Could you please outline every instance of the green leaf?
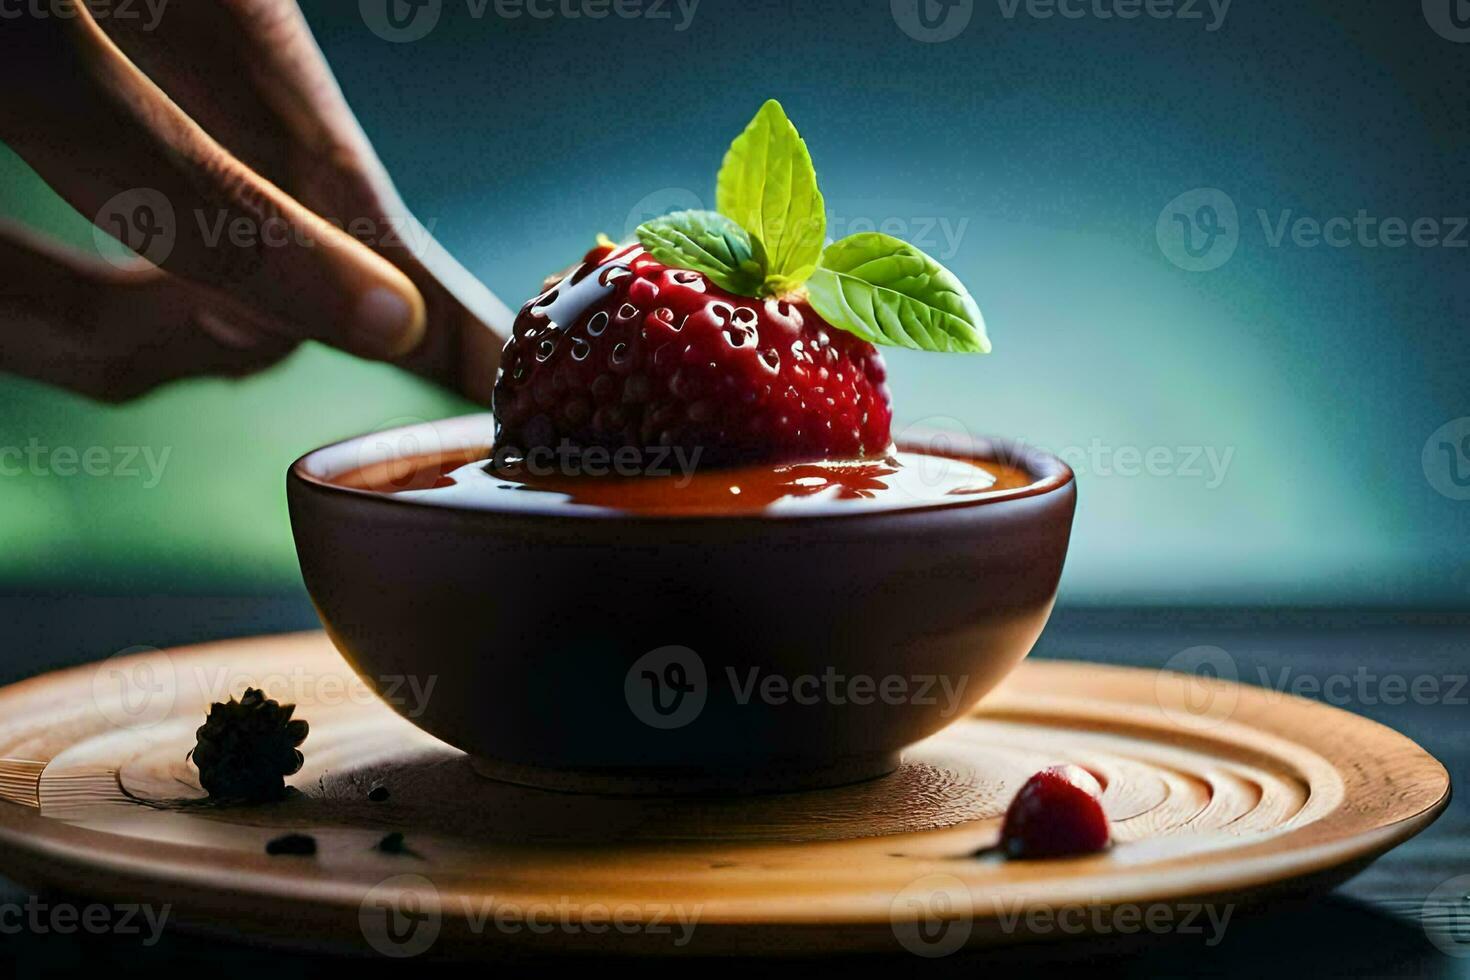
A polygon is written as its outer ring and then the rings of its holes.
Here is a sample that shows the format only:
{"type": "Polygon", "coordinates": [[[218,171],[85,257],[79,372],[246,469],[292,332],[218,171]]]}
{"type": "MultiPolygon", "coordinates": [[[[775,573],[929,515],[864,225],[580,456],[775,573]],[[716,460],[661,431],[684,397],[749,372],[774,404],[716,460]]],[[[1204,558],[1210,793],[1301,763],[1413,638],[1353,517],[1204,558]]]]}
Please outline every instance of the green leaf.
{"type": "Polygon", "coordinates": [[[952,273],[918,248],[882,233],[861,233],[829,245],[807,284],[810,305],[829,323],[874,343],[931,351],[987,353],[991,350],[981,313],[967,290],[952,273]]]}
{"type": "Polygon", "coordinates": [[[768,274],[766,254],[761,242],[729,218],[715,212],[690,210],[671,213],[640,225],[635,232],[638,240],[652,257],[667,265],[701,272],[722,288],[741,295],[754,296],[759,294],[768,274]]]}
{"type": "Polygon", "coordinates": [[[766,246],[770,274],[799,285],[808,268],[816,265],[826,236],[825,206],[808,149],[778,101],[768,100],[726,153],[717,179],[716,198],[718,210],[736,221],[766,246]]]}

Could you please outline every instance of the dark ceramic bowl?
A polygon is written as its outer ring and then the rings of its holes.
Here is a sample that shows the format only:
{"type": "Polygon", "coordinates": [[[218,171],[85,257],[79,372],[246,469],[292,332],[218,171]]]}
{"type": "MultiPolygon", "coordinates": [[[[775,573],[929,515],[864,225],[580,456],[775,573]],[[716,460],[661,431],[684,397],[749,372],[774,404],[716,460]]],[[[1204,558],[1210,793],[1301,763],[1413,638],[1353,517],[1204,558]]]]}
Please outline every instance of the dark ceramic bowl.
{"type": "Polygon", "coordinates": [[[316,450],[297,461],[287,474],[291,519],[305,583],[334,643],[359,674],[391,701],[410,678],[433,689],[411,721],[471,755],[482,773],[549,788],[602,792],[751,792],[832,785],[881,775],[897,766],[901,750],[963,715],[1029,652],[1052,609],[1074,517],[1075,483],[1069,467],[1051,455],[1003,442],[971,442],[947,455],[1008,462],[1033,476],[1030,487],[924,509],[817,516],[648,516],[532,513],[448,508],[333,484],[332,478],[414,448],[486,447],[494,430],[489,416],[472,416],[365,436],[316,450]]]}

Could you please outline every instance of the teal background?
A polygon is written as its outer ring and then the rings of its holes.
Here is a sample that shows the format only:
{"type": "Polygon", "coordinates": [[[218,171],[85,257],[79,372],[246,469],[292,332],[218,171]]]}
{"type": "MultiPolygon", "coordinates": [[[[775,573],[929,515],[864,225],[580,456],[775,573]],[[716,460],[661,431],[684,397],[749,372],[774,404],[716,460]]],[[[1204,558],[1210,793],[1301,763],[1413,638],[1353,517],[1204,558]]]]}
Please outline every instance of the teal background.
{"type": "MultiPolygon", "coordinates": [[[[1420,459],[1431,432],[1470,413],[1470,248],[1272,247],[1257,216],[1445,218],[1470,214],[1470,47],[1436,35],[1416,4],[1235,1],[1219,31],[1182,20],[1006,19],[999,4],[975,2],[970,26],[946,43],[922,44],[901,31],[887,2],[701,2],[687,31],[667,21],[473,17],[468,4],[446,0],[437,29],[417,43],[389,44],[366,29],[354,3],[303,3],[345,91],[413,209],[453,253],[513,307],[602,231],[622,236],[640,199],[662,208],[710,197],[722,149],[766,96],[780,97],[809,142],[838,232],[892,219],[968,282],[986,315],[995,351],[985,359],[895,352],[889,356],[897,414],[906,423],[942,415],[973,431],[1011,435],[1054,449],[1167,447],[1180,462],[1196,447],[1233,455],[1218,487],[1186,474],[1127,476],[1082,468],[1077,532],[1063,590],[1065,601],[1467,606],[1470,592],[1470,505],[1437,492],[1420,459]],[[1154,235],[1161,209],[1194,187],[1219,187],[1239,207],[1239,248],[1214,272],[1187,272],[1168,261],[1154,235]],[[937,227],[960,231],[951,251],[937,227]]],[[[160,484],[121,477],[0,477],[0,583],[9,591],[268,593],[300,590],[285,512],[282,473],[291,459],[316,445],[403,418],[431,418],[466,410],[465,402],[387,368],[310,345],[273,371],[242,382],[189,381],[117,409],[0,375],[0,446],[145,446],[170,455],[160,484]]],[[[80,247],[94,248],[91,230],[12,155],[0,151],[0,214],[46,227],[80,247]]]]}

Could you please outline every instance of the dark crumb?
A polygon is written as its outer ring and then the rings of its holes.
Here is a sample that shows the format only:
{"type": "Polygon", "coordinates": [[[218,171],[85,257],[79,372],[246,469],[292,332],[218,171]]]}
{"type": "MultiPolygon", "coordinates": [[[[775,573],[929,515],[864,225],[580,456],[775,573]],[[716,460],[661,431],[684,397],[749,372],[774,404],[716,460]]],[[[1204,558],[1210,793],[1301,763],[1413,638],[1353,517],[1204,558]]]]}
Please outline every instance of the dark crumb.
{"type": "Polygon", "coordinates": [[[421,857],[406,845],[404,834],[400,832],[392,832],[383,837],[377,844],[377,849],[381,852],[391,854],[398,854],[421,857]]]}
{"type": "Polygon", "coordinates": [[[266,852],[271,855],[292,855],[307,856],[314,855],[317,850],[315,838],[309,835],[292,833],[278,837],[268,842],[266,846],[266,852]]]}
{"type": "Polygon", "coordinates": [[[391,794],[386,786],[375,786],[368,794],[368,800],[375,802],[382,802],[387,800],[391,794]]]}

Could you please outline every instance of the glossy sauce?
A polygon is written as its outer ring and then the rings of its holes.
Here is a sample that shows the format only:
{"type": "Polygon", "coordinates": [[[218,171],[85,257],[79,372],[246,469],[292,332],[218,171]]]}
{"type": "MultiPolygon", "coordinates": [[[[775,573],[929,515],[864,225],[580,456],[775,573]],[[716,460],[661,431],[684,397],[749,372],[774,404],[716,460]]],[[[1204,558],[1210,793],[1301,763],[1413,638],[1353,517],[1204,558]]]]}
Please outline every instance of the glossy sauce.
{"type": "Polygon", "coordinates": [[[482,448],[403,458],[356,469],[331,480],[339,486],[387,494],[436,506],[555,514],[623,512],[642,515],[699,516],[760,513],[812,515],[921,508],[983,498],[1029,486],[1036,480],[1026,471],[1006,464],[895,450],[882,458],[702,469],[672,454],[662,461],[650,460],[649,467],[662,475],[616,475],[612,454],[575,472],[525,460],[495,460],[482,448]]]}

